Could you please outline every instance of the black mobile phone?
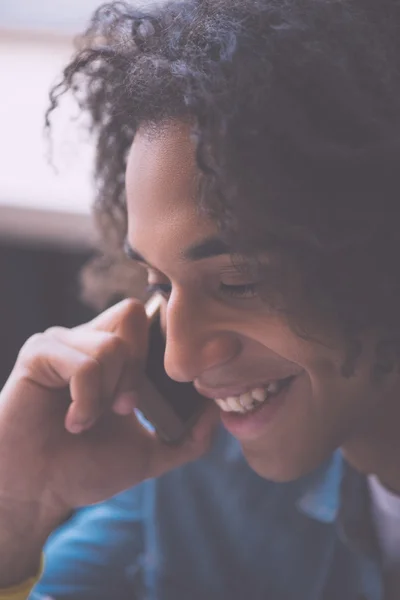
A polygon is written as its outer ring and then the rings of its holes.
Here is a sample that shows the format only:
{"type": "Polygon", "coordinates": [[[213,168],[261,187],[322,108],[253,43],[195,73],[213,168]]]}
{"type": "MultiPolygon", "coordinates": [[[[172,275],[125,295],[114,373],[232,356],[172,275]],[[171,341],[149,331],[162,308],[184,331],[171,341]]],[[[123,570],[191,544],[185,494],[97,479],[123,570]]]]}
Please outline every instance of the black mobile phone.
{"type": "Polygon", "coordinates": [[[160,323],[160,310],[162,299],[157,293],[146,304],[146,312],[150,321],[149,342],[149,347],[146,365],[146,373],[159,394],[150,395],[140,407],[141,411],[146,419],[150,422],[161,439],[167,443],[174,444],[181,442],[194,425],[204,409],[207,400],[199,394],[191,383],[180,383],[173,380],[166,373],[164,367],[165,342],[160,323]]]}

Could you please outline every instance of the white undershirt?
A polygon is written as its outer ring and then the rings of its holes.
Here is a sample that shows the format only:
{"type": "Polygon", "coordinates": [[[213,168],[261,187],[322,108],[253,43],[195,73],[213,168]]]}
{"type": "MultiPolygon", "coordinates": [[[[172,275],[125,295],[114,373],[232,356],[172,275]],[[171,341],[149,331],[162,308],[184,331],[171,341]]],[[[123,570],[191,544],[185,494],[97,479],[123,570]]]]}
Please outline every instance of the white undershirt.
{"type": "Polygon", "coordinates": [[[383,486],[375,475],[369,475],[368,481],[371,499],[371,508],[373,521],[382,556],[384,568],[388,571],[400,570],[400,497],[383,486]]]}

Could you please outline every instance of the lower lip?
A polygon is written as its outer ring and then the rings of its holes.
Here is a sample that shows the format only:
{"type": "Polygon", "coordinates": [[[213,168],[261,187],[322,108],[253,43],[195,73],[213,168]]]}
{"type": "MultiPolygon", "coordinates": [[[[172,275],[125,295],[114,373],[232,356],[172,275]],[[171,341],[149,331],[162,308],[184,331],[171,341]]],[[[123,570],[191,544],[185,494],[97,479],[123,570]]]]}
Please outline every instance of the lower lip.
{"type": "Polygon", "coordinates": [[[251,440],[257,438],[260,434],[265,432],[265,427],[272,423],[286,401],[296,377],[275,396],[269,402],[264,404],[259,408],[253,412],[245,413],[238,413],[221,411],[221,419],[224,426],[232,435],[240,440],[251,440]]]}

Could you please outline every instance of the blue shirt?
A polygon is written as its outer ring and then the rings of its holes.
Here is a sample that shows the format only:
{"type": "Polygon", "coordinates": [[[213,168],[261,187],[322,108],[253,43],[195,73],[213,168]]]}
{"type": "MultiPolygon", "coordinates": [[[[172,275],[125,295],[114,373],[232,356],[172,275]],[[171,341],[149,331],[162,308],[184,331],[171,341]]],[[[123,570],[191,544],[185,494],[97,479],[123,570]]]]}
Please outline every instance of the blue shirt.
{"type": "Polygon", "coordinates": [[[362,478],[348,471],[339,452],[316,473],[291,483],[274,483],[261,478],[249,468],[236,441],[222,430],[212,450],[205,458],[169,473],[159,479],[148,481],[104,503],[81,510],[49,539],[46,550],[46,567],[44,577],[30,597],[35,600],[48,596],[58,599],[97,600],[383,600],[381,568],[365,523],[365,498],[362,478]]]}

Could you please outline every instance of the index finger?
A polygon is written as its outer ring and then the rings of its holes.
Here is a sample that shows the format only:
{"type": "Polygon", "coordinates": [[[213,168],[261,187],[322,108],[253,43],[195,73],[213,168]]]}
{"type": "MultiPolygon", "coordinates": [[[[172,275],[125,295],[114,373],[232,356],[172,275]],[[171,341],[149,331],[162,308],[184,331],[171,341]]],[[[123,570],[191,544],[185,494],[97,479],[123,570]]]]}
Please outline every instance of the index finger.
{"type": "Polygon", "coordinates": [[[143,304],[134,299],[125,299],[105,311],[96,317],[85,326],[95,330],[113,333],[126,343],[127,347],[131,352],[133,358],[145,358],[147,354],[149,324],[143,304]]]}

